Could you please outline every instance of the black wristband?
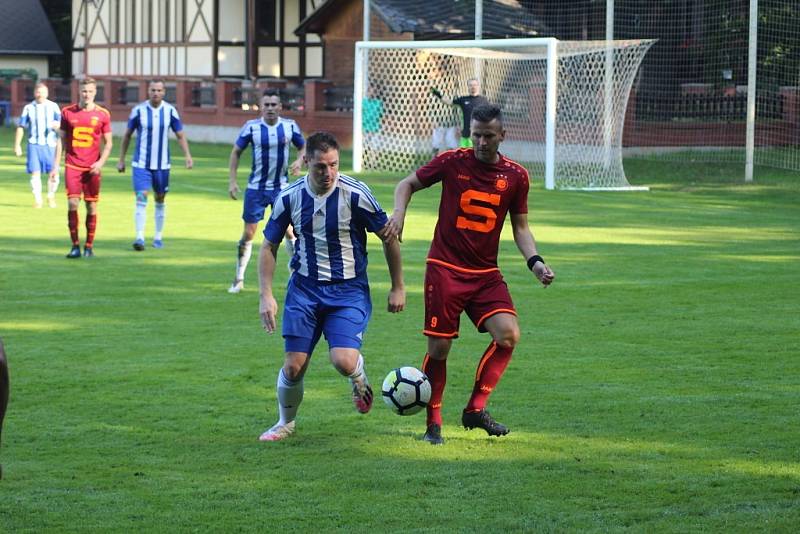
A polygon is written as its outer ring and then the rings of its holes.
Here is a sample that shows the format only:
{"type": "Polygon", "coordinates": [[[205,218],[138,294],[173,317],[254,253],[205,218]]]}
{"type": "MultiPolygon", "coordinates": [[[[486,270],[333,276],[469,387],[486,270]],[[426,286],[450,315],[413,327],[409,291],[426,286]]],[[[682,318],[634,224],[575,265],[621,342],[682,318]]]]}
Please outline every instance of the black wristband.
{"type": "Polygon", "coordinates": [[[527,260],[527,264],[528,268],[532,271],[534,266],[537,261],[540,262],[545,263],[542,257],[537,254],[532,256],[527,260]]]}

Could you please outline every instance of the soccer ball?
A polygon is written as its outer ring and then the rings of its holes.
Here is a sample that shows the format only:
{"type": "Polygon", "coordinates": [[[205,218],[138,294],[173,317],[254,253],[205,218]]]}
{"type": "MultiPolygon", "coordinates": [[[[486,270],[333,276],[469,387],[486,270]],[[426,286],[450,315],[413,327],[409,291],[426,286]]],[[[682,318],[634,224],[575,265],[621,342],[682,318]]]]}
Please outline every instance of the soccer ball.
{"type": "Polygon", "coordinates": [[[388,407],[400,415],[411,415],[417,413],[428,405],[431,395],[431,386],[427,376],[417,368],[409,366],[405,366],[391,370],[384,380],[382,387],[382,396],[388,407]]]}

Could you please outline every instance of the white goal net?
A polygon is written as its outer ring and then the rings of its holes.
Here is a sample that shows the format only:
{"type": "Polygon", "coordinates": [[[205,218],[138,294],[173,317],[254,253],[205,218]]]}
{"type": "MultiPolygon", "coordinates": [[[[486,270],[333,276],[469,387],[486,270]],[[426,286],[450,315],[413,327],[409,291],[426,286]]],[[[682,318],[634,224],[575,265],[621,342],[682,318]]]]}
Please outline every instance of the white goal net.
{"type": "Polygon", "coordinates": [[[559,41],[551,38],[468,41],[385,42],[359,42],[356,47],[354,124],[354,169],[410,172],[442,149],[455,148],[462,122],[460,109],[450,104],[455,97],[467,94],[467,81],[475,77],[481,84],[481,94],[503,110],[506,139],[500,149],[504,154],[526,166],[534,177],[544,177],[547,188],[610,189],[631,189],[622,167],[621,151],[622,133],[629,93],[640,63],[653,41],[647,40],[609,41],[559,41]],[[443,99],[436,98],[431,90],[443,94],[443,99]]]}

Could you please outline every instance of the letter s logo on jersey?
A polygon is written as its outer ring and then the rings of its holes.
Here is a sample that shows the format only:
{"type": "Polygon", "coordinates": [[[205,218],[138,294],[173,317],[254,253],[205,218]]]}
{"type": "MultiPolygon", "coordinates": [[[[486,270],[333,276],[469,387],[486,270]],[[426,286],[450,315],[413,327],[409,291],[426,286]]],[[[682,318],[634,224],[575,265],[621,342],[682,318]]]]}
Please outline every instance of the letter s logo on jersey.
{"type": "Polygon", "coordinates": [[[460,199],[460,208],[466,214],[472,215],[476,217],[482,217],[484,220],[471,220],[459,215],[456,221],[456,227],[459,229],[467,229],[485,233],[494,230],[496,223],[497,215],[493,209],[473,204],[472,201],[481,201],[489,204],[493,206],[500,206],[501,195],[487,193],[471,189],[464,191],[460,199]]]}
{"type": "Polygon", "coordinates": [[[94,128],[84,126],[74,127],[72,134],[72,146],[80,148],[86,148],[91,147],[94,143],[94,138],[93,136],[94,128]]]}

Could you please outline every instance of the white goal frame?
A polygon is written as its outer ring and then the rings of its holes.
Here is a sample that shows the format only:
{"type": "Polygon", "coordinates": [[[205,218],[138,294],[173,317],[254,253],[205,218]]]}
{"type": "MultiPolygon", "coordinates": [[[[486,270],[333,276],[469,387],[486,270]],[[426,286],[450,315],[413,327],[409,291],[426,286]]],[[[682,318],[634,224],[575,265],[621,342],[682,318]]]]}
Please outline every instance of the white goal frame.
{"type": "MultiPolygon", "coordinates": [[[[634,77],[644,54],[654,41],[650,40],[580,42],[576,41],[560,41],[555,38],[543,38],[427,41],[361,41],[356,43],[354,71],[353,138],[353,170],[360,173],[364,168],[368,140],[363,130],[364,102],[366,88],[370,78],[370,55],[372,50],[442,50],[445,55],[448,49],[504,49],[522,55],[530,53],[525,48],[537,48],[536,57],[544,62],[543,77],[538,79],[544,83],[543,147],[539,148],[546,190],[556,189],[600,191],[625,191],[650,190],[646,187],[632,186],[625,179],[621,156],[622,129],[624,125],[624,114],[634,77]],[[609,169],[618,185],[598,183],[591,179],[587,184],[575,183],[570,169],[572,165],[582,166],[583,154],[580,150],[580,124],[569,120],[563,123],[563,131],[559,129],[560,114],[559,99],[576,98],[573,93],[579,85],[570,82],[576,73],[562,63],[583,54],[594,54],[594,75],[586,71],[586,76],[602,75],[600,89],[590,89],[603,96],[598,117],[602,127],[601,145],[587,143],[588,152],[594,151],[593,168],[609,169]],[[628,62],[628,71],[623,71],[617,93],[622,99],[616,97],[612,103],[611,90],[615,83],[610,72],[615,69],[614,56],[618,49],[643,54],[633,63],[628,62]],[[606,59],[598,61],[597,54],[606,59]],[[611,131],[612,127],[615,132],[613,141],[611,131]]],[[[596,139],[598,128],[587,132],[587,139],[596,139]]],[[[482,67],[477,55],[475,64],[476,74],[482,67]]],[[[576,102],[593,102],[578,95],[576,102]]]]}

